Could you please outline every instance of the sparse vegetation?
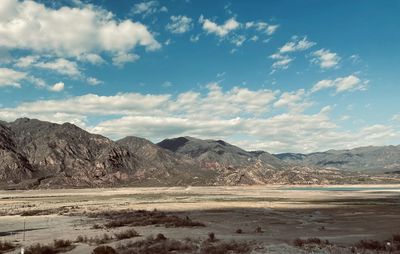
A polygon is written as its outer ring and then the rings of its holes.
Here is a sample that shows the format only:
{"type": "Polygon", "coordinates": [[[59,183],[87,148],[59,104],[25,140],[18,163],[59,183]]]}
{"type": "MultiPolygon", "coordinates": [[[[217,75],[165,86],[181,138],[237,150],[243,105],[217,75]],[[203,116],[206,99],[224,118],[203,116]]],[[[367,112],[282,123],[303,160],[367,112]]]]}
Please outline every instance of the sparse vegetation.
{"type": "Polygon", "coordinates": [[[133,226],[162,225],[166,227],[202,227],[206,226],[202,223],[191,220],[189,217],[183,218],[173,215],[169,215],[163,212],[160,212],[156,210],[152,211],[140,210],[123,210],[121,211],[114,211],[104,212],[91,214],[88,216],[98,218],[98,217],[107,219],[109,221],[104,226],[107,228],[113,228],[125,226],[133,226]]]}
{"type": "Polygon", "coordinates": [[[78,242],[90,244],[97,244],[95,245],[103,244],[107,243],[113,240],[113,237],[109,236],[109,235],[105,233],[101,236],[90,237],[84,236],[78,236],[75,242],[78,242]]]}
{"type": "Polygon", "coordinates": [[[109,246],[100,246],[96,247],[93,251],[92,254],[117,254],[117,253],[115,249],[109,246]]]}
{"type": "Polygon", "coordinates": [[[118,248],[121,254],[144,254],[142,253],[151,254],[160,254],[177,253],[181,252],[186,253],[190,253],[197,248],[195,244],[191,241],[180,241],[166,238],[163,234],[158,234],[157,238],[150,236],[143,240],[128,243],[124,245],[119,246],[118,248]]]}
{"type": "Polygon", "coordinates": [[[264,232],[260,226],[258,226],[255,231],[257,233],[263,233],[264,232]]]}
{"type": "Polygon", "coordinates": [[[121,232],[115,233],[114,232],[115,237],[119,240],[131,238],[135,237],[140,236],[138,232],[133,229],[129,229],[121,232]]]}
{"type": "Polygon", "coordinates": [[[12,250],[16,248],[16,247],[17,246],[12,243],[8,241],[0,241],[0,253],[7,252],[12,250]]]}
{"type": "Polygon", "coordinates": [[[251,248],[249,244],[245,242],[241,242],[241,243],[235,241],[227,242],[210,243],[209,241],[205,241],[201,246],[200,251],[201,254],[226,254],[224,253],[241,254],[249,253],[251,252],[251,248]]]}
{"type": "Polygon", "coordinates": [[[325,241],[318,238],[312,238],[304,239],[296,238],[293,242],[294,245],[298,247],[302,247],[306,245],[330,245],[330,242],[327,240],[325,240],[325,241]]]}
{"type": "Polygon", "coordinates": [[[386,246],[385,244],[375,240],[362,240],[356,244],[356,248],[366,250],[378,250],[376,251],[382,250],[386,250],[386,246]]]}
{"type": "Polygon", "coordinates": [[[239,228],[239,229],[236,230],[237,235],[238,234],[242,234],[243,232],[243,230],[239,228]]]}
{"type": "Polygon", "coordinates": [[[208,234],[208,241],[213,242],[217,240],[215,236],[215,233],[211,232],[209,233],[208,234]]]}
{"type": "Polygon", "coordinates": [[[57,239],[53,241],[53,244],[46,245],[42,244],[37,244],[29,246],[25,251],[25,254],[49,254],[67,252],[75,248],[71,241],[67,240],[57,239]]]}

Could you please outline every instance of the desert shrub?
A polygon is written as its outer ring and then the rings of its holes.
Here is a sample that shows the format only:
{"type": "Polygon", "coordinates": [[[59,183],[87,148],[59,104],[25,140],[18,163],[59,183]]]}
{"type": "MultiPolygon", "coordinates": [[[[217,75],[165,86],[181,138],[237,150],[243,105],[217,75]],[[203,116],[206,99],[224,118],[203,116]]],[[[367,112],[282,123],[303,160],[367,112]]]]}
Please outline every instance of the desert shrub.
{"type": "Polygon", "coordinates": [[[139,236],[139,233],[133,229],[128,229],[128,230],[116,233],[114,233],[115,237],[119,240],[126,239],[139,236]]]}
{"type": "Polygon", "coordinates": [[[224,254],[229,253],[242,254],[249,253],[251,252],[251,248],[249,244],[245,242],[241,242],[241,243],[235,241],[227,242],[222,242],[215,244],[216,243],[212,244],[210,242],[206,241],[201,245],[200,252],[202,254],[224,254]]]}
{"type": "Polygon", "coordinates": [[[263,233],[263,231],[261,227],[259,226],[258,226],[255,231],[257,233],[263,233]]]}
{"type": "Polygon", "coordinates": [[[102,227],[100,225],[96,224],[95,223],[92,227],[92,229],[101,229],[102,227]]]}
{"type": "Polygon", "coordinates": [[[319,245],[330,245],[330,242],[327,240],[324,241],[318,238],[312,238],[304,239],[296,238],[293,242],[294,246],[301,247],[308,244],[319,245]]]}
{"type": "Polygon", "coordinates": [[[238,234],[242,234],[243,232],[243,230],[241,229],[237,229],[236,232],[238,234]]]}
{"type": "Polygon", "coordinates": [[[190,241],[186,241],[184,242],[172,239],[167,239],[163,234],[158,234],[156,238],[150,236],[143,240],[128,243],[124,245],[119,246],[118,248],[121,254],[161,254],[182,252],[187,253],[192,253],[197,247],[190,241]]]}
{"type": "Polygon", "coordinates": [[[385,244],[375,240],[362,240],[356,244],[356,247],[360,249],[371,250],[385,250],[386,248],[385,244]]]}
{"type": "Polygon", "coordinates": [[[215,233],[211,232],[209,233],[208,234],[208,240],[212,242],[215,241],[216,241],[215,233]]]}
{"type": "Polygon", "coordinates": [[[156,241],[160,241],[167,240],[167,239],[163,234],[159,233],[158,235],[157,233],[156,240],[156,241]]]}
{"type": "Polygon", "coordinates": [[[57,253],[53,246],[47,245],[35,244],[30,246],[25,250],[25,254],[53,254],[57,253]]]}
{"type": "Polygon", "coordinates": [[[100,244],[104,244],[110,242],[114,238],[110,236],[109,235],[105,233],[101,236],[97,236],[93,237],[82,236],[80,235],[76,238],[75,242],[78,242],[90,244],[95,244],[99,245],[100,244]]]}
{"type": "Polygon", "coordinates": [[[61,248],[66,248],[71,246],[72,244],[72,242],[68,240],[63,240],[61,239],[57,240],[57,239],[53,241],[53,244],[56,249],[61,248]]]}
{"type": "Polygon", "coordinates": [[[117,254],[116,250],[113,248],[109,246],[99,246],[95,248],[92,252],[92,254],[117,254]]]}
{"type": "Polygon", "coordinates": [[[393,234],[392,236],[393,242],[398,243],[400,244],[400,234],[393,234]]]}
{"type": "Polygon", "coordinates": [[[98,213],[91,214],[90,217],[100,218],[104,218],[108,220],[108,221],[104,226],[108,228],[112,228],[126,226],[130,226],[134,227],[136,226],[159,225],[163,225],[166,227],[192,227],[205,226],[203,223],[197,222],[190,219],[189,217],[183,218],[173,215],[169,215],[163,212],[155,210],[151,211],[141,210],[124,210],[120,211],[110,211],[98,213]]]}
{"type": "Polygon", "coordinates": [[[6,241],[0,241],[0,253],[10,251],[16,248],[16,247],[13,243],[6,241]]]}

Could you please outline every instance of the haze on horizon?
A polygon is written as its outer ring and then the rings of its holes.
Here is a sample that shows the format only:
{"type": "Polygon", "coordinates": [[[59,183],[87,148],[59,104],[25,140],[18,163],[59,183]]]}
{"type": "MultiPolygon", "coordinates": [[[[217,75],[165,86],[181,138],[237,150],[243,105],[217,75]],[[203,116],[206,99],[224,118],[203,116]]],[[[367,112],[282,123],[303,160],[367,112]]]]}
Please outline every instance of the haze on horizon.
{"type": "Polygon", "coordinates": [[[249,150],[263,150],[271,152],[309,152],[372,145],[400,144],[399,66],[400,60],[399,1],[358,0],[345,2],[315,0],[309,1],[210,1],[183,0],[151,1],[72,0],[54,1],[2,0],[0,10],[0,120],[13,121],[21,116],[61,123],[70,122],[90,131],[116,139],[131,135],[144,137],[156,142],[168,137],[191,136],[202,138],[222,139],[249,150]]]}

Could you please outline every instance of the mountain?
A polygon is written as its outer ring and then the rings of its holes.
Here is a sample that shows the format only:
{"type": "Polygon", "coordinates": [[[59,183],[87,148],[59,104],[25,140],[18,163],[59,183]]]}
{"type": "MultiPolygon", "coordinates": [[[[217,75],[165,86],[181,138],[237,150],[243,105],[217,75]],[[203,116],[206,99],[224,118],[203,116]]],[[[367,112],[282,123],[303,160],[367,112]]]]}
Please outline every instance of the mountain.
{"type": "Polygon", "coordinates": [[[180,137],[161,141],[158,145],[163,148],[180,155],[185,155],[199,162],[203,168],[210,170],[217,171],[219,176],[216,182],[220,184],[234,185],[239,184],[260,184],[277,183],[281,184],[316,183],[339,182],[343,180],[344,174],[336,170],[320,170],[314,167],[291,165],[268,153],[263,151],[249,152],[225,142],[221,140],[203,140],[191,137],[180,137]]]}
{"type": "Polygon", "coordinates": [[[196,184],[209,185],[215,177],[215,173],[202,170],[197,163],[192,160],[183,158],[159,147],[144,139],[135,137],[128,137],[115,142],[103,136],[89,133],[70,123],[58,124],[32,119],[22,118],[1,126],[1,153],[0,182],[10,181],[19,183],[19,187],[26,185],[30,178],[29,187],[34,182],[41,187],[91,187],[95,186],[148,185],[177,185],[196,184]]]}
{"type": "Polygon", "coordinates": [[[119,140],[116,143],[121,146],[124,147],[134,154],[139,158],[139,168],[136,174],[136,177],[140,177],[147,180],[152,179],[152,184],[165,185],[199,184],[206,185],[211,184],[216,175],[215,172],[203,171],[197,162],[187,157],[176,154],[168,150],[162,148],[143,138],[130,136],[119,140]]]}
{"type": "Polygon", "coordinates": [[[19,152],[15,143],[13,139],[14,135],[12,131],[5,124],[3,121],[0,125],[0,157],[1,161],[0,166],[0,181],[7,182],[16,182],[20,181],[24,179],[28,179],[32,177],[32,166],[24,155],[19,152]]]}
{"type": "Polygon", "coordinates": [[[399,171],[400,169],[400,146],[371,146],[367,147],[363,147],[347,150],[331,150],[324,152],[305,154],[286,153],[280,154],[276,154],[275,156],[284,161],[292,164],[314,166],[328,168],[333,168],[354,171],[361,171],[371,173],[383,173],[399,171]]]}
{"type": "Polygon", "coordinates": [[[371,180],[365,173],[361,178],[359,173],[331,167],[333,165],[349,165],[355,168],[359,165],[374,168],[378,167],[365,163],[365,156],[372,165],[386,164],[386,169],[397,169],[396,159],[399,147],[388,147],[384,149],[361,148],[346,152],[332,151],[310,155],[295,154],[273,155],[263,151],[247,151],[221,140],[203,140],[190,137],[182,137],[166,139],[156,145],[145,139],[131,136],[115,141],[100,135],[90,133],[70,123],[58,124],[32,119],[22,118],[10,123],[0,122],[0,188],[54,188],[77,187],[144,186],[226,185],[255,184],[308,184],[353,183],[362,178],[364,182],[371,180]],[[352,159],[345,163],[336,163],[345,161],[344,157],[352,159]]]}

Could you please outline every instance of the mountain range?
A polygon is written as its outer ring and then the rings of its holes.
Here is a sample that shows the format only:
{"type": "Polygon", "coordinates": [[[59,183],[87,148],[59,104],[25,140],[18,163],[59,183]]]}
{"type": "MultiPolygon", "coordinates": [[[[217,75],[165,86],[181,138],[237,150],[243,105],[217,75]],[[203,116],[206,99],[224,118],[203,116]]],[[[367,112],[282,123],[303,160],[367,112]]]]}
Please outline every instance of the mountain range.
{"type": "Polygon", "coordinates": [[[131,136],[115,141],[100,135],[90,133],[70,123],[58,124],[32,119],[22,118],[10,123],[0,120],[0,188],[49,188],[82,187],[141,186],[225,185],[256,184],[311,184],[352,183],[362,179],[366,181],[375,181],[370,176],[359,172],[365,170],[370,174],[399,170],[400,160],[400,147],[377,147],[309,154],[279,154],[275,155],[262,151],[247,151],[221,140],[203,140],[190,137],[181,137],[164,140],[157,145],[145,139],[131,136]]]}

